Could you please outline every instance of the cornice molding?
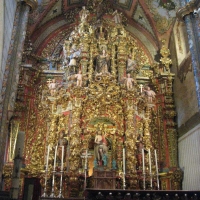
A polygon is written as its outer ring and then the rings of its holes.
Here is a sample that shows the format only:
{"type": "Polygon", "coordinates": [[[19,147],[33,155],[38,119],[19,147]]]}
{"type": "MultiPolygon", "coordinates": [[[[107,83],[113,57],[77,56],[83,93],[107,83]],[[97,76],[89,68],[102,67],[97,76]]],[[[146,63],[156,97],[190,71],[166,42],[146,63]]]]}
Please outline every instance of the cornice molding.
{"type": "Polygon", "coordinates": [[[198,9],[197,8],[200,3],[199,0],[195,0],[191,1],[183,7],[179,9],[178,10],[176,14],[176,15],[179,20],[183,20],[183,18],[187,15],[188,15],[194,11],[194,9],[198,9]]]}

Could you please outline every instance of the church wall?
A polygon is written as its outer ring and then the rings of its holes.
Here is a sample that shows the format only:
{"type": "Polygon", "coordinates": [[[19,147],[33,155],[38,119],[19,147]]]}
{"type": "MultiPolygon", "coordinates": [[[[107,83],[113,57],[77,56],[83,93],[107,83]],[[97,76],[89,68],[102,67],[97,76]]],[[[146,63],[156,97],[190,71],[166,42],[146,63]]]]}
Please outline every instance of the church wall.
{"type": "MultiPolygon", "coordinates": [[[[3,32],[4,28],[3,30],[4,25],[4,1],[2,1],[2,4],[3,6],[0,6],[0,63],[2,62],[2,58],[3,44],[3,34],[4,36],[3,32]]],[[[1,79],[0,83],[0,87],[1,89],[3,75],[2,74],[1,70],[0,73],[0,81],[1,79]]]]}
{"type": "MultiPolygon", "coordinates": [[[[187,41],[184,40],[188,40],[187,39],[184,34],[180,34],[182,35],[180,39],[180,41],[178,41],[177,36],[177,26],[175,26],[174,29],[174,33],[170,41],[170,46],[171,56],[173,64],[171,70],[175,75],[174,83],[173,85],[173,89],[175,101],[177,116],[177,120],[176,118],[179,135],[179,137],[184,134],[185,134],[199,123],[198,120],[193,120],[197,117],[198,109],[198,105],[196,91],[195,87],[194,74],[192,69],[190,52],[189,54],[188,50],[187,41]]],[[[183,28],[185,27],[180,27],[183,28]]]]}
{"type": "Polygon", "coordinates": [[[5,31],[3,31],[3,37],[0,36],[0,46],[3,45],[3,48],[0,48],[0,54],[3,56],[1,57],[0,58],[1,65],[0,78],[0,90],[2,87],[3,77],[5,69],[8,53],[9,48],[11,39],[12,32],[14,19],[15,15],[16,8],[17,4],[16,0],[1,0],[1,4],[5,5],[0,7],[1,11],[3,11],[0,15],[0,26],[4,28],[0,29],[5,31]]]}
{"type": "Polygon", "coordinates": [[[176,119],[178,131],[179,140],[178,141],[178,154],[179,166],[183,171],[184,175],[183,179],[182,188],[184,190],[200,190],[199,182],[200,184],[199,175],[200,171],[199,166],[200,162],[199,151],[196,150],[199,148],[200,136],[200,121],[199,119],[198,104],[194,76],[192,65],[191,57],[188,45],[187,34],[184,24],[180,23],[181,24],[176,23],[174,27],[173,34],[171,38],[170,44],[171,56],[173,63],[172,72],[175,73],[175,78],[173,88],[175,102],[177,115],[176,119]]]}
{"type": "Polygon", "coordinates": [[[193,72],[188,72],[188,73],[185,80],[184,80],[182,84],[178,78],[177,77],[174,83],[175,87],[174,88],[174,93],[176,103],[177,117],[178,128],[179,128],[187,122],[197,111],[198,113],[198,106],[196,93],[195,88],[193,72]]]}
{"type": "Polygon", "coordinates": [[[183,184],[183,190],[199,190],[200,188],[200,181],[199,177],[200,171],[199,165],[200,167],[200,157],[198,149],[199,149],[200,137],[200,125],[198,125],[183,136],[179,138],[179,146],[178,144],[179,152],[179,164],[184,173],[183,184]]]}

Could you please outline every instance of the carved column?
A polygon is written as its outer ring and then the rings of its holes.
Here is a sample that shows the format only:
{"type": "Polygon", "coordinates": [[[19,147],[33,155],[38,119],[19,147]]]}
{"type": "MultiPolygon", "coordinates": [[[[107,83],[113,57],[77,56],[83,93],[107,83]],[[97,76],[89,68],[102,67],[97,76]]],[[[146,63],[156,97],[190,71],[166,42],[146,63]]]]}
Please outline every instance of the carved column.
{"type": "Polygon", "coordinates": [[[136,187],[136,179],[135,175],[136,169],[136,161],[137,163],[136,156],[136,145],[137,135],[135,126],[136,126],[134,119],[134,115],[135,111],[134,109],[136,101],[129,96],[127,100],[126,101],[126,109],[125,113],[126,125],[126,130],[125,134],[126,138],[125,142],[126,152],[126,174],[128,178],[128,184],[129,184],[131,189],[135,189],[136,187]],[[133,178],[130,177],[132,176],[133,178]]]}
{"type": "MultiPolygon", "coordinates": [[[[1,92],[2,98],[2,102],[0,105],[1,132],[0,135],[0,157],[2,161],[3,161],[5,150],[6,140],[8,132],[8,121],[11,117],[14,109],[14,104],[16,96],[17,87],[19,79],[20,64],[21,64],[23,50],[25,37],[26,33],[28,18],[28,16],[30,8],[36,8],[38,3],[34,0],[26,0],[24,4],[24,2],[19,2],[18,5],[16,12],[15,19],[12,36],[14,42],[12,46],[10,46],[9,52],[11,52],[9,57],[8,58],[5,71],[4,78],[3,82],[5,83],[3,87],[1,92]]],[[[0,162],[0,174],[1,174],[3,166],[4,162],[0,162]]]]}

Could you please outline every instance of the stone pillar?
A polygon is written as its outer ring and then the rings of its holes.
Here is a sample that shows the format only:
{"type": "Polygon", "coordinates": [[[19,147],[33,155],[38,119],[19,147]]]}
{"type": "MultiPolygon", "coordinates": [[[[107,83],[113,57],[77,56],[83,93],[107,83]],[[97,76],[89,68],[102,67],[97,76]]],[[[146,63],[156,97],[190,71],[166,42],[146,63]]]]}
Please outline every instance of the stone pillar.
{"type": "MultiPolygon", "coordinates": [[[[2,101],[0,103],[0,160],[3,162],[0,162],[0,176],[2,173],[2,171],[4,163],[4,156],[5,152],[6,140],[8,132],[8,123],[11,117],[14,110],[14,106],[19,78],[20,67],[21,63],[26,32],[28,20],[28,16],[30,9],[30,8],[34,8],[38,5],[36,0],[27,0],[25,1],[20,1],[18,4],[15,16],[15,22],[13,28],[12,39],[13,45],[10,45],[9,52],[10,52],[8,58],[6,65],[3,82],[4,82],[1,93],[2,97],[2,101]]],[[[1,183],[1,179],[0,177],[0,181],[1,183]]]]}
{"type": "Polygon", "coordinates": [[[180,1],[182,8],[177,12],[177,16],[182,20],[184,17],[184,21],[186,25],[186,31],[187,29],[189,47],[191,54],[192,64],[194,75],[198,103],[199,111],[200,109],[200,76],[199,78],[200,70],[200,58],[199,54],[200,50],[199,44],[200,38],[199,25],[200,21],[199,17],[195,17],[193,13],[194,9],[197,9],[200,5],[199,1],[198,0],[192,1],[182,1],[184,0],[180,1]]]}

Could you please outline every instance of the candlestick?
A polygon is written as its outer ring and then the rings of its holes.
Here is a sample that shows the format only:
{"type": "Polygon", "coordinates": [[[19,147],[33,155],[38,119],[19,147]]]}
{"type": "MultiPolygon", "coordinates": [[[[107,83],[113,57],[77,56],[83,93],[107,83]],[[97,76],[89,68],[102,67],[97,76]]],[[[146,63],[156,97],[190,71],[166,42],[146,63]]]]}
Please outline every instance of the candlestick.
{"type": "Polygon", "coordinates": [[[149,148],[149,173],[151,174],[152,171],[151,166],[151,152],[149,148]]]}
{"type": "Polygon", "coordinates": [[[126,173],[125,170],[125,163],[126,165],[125,160],[125,148],[123,148],[123,189],[125,190],[126,185],[125,174],[126,173]]]}
{"type": "Polygon", "coordinates": [[[158,173],[158,168],[157,157],[157,153],[155,149],[155,158],[156,170],[157,175],[158,173]]]}
{"type": "Polygon", "coordinates": [[[85,170],[87,170],[87,162],[88,152],[86,148],[85,161],[85,170]]]}
{"type": "Polygon", "coordinates": [[[144,174],[145,170],[145,164],[144,153],[144,149],[142,149],[142,160],[143,168],[142,169],[144,174]]]}
{"type": "Polygon", "coordinates": [[[159,181],[158,168],[157,155],[156,149],[154,152],[155,152],[155,159],[156,169],[157,183],[158,191],[159,189],[159,181]]]}
{"type": "Polygon", "coordinates": [[[50,149],[50,145],[48,145],[47,152],[46,164],[45,175],[45,181],[44,188],[44,192],[42,196],[43,197],[47,197],[46,190],[47,181],[48,167],[49,155],[50,149]]]}
{"type": "Polygon", "coordinates": [[[46,170],[48,170],[48,165],[49,157],[50,145],[48,145],[47,152],[46,165],[46,170]]]}
{"type": "Polygon", "coordinates": [[[125,175],[125,148],[123,148],[123,171],[125,175]]]}
{"type": "Polygon", "coordinates": [[[54,168],[53,168],[55,172],[56,165],[56,161],[57,151],[57,147],[56,145],[55,150],[54,163],[54,168]]]}
{"type": "Polygon", "coordinates": [[[146,187],[146,180],[145,167],[145,160],[144,149],[142,149],[142,155],[143,169],[143,188],[145,191],[146,187]]]}
{"type": "Polygon", "coordinates": [[[61,164],[61,171],[63,171],[63,166],[64,154],[64,146],[62,146],[62,151],[61,164]]]}
{"type": "Polygon", "coordinates": [[[152,166],[151,159],[151,151],[149,148],[149,168],[150,182],[150,189],[152,189],[152,173],[151,164],[152,166]]]}

